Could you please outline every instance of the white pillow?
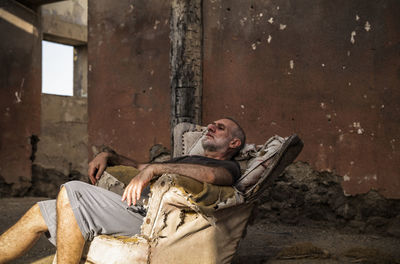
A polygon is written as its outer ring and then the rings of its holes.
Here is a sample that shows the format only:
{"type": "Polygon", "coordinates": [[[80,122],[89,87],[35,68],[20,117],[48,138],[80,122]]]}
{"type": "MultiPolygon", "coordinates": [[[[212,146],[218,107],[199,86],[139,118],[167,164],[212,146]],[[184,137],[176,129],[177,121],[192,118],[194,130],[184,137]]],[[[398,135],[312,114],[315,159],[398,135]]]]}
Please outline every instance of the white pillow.
{"type": "MultiPolygon", "coordinates": [[[[265,145],[246,144],[239,154],[235,159],[240,164],[242,175],[235,184],[236,189],[243,193],[244,193],[256,184],[267,167],[269,162],[282,146],[286,139],[276,135],[266,141],[265,145]]],[[[204,150],[202,146],[202,139],[204,138],[207,131],[206,127],[202,127],[200,131],[191,131],[187,132],[183,135],[184,155],[204,155],[204,150]]]]}
{"type": "Polygon", "coordinates": [[[264,145],[258,146],[255,153],[253,150],[242,153],[240,154],[249,157],[249,156],[254,156],[247,161],[247,167],[245,171],[235,185],[236,189],[237,189],[243,193],[252,188],[259,180],[262,174],[268,166],[272,158],[279,150],[282,146],[286,139],[276,135],[268,140],[264,145]]]}

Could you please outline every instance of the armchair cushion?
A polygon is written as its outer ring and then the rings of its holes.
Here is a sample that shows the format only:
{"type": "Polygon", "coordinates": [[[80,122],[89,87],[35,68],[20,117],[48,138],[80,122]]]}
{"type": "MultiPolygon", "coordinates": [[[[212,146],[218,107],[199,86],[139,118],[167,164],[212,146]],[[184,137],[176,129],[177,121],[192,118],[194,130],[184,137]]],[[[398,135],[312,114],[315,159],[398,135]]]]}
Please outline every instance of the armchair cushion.
{"type": "MultiPolygon", "coordinates": [[[[285,138],[275,135],[267,140],[263,145],[246,144],[239,154],[235,159],[239,162],[242,171],[242,175],[235,185],[236,190],[246,197],[250,196],[258,190],[265,180],[272,181],[274,177],[276,177],[297,157],[303,146],[303,144],[296,134],[285,138]],[[285,156],[285,160],[281,158],[285,156]],[[283,162],[285,164],[278,164],[283,162]],[[289,155],[283,155],[287,153],[289,155]]],[[[205,135],[206,131],[206,127],[195,126],[193,124],[180,134],[178,132],[182,139],[182,148],[181,155],[202,155],[204,152],[201,142],[205,135]]]]}

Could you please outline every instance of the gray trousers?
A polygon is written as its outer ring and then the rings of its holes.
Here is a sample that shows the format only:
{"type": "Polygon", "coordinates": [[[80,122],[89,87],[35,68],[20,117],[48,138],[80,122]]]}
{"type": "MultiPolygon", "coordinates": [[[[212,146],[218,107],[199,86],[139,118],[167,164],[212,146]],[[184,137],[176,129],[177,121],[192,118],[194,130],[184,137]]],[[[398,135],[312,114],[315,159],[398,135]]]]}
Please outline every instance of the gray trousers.
{"type": "MultiPolygon", "coordinates": [[[[121,196],[105,189],[78,181],[72,181],[64,184],[75,217],[81,232],[85,240],[90,241],[96,236],[101,234],[110,235],[116,235],[131,236],[140,233],[140,227],[143,221],[143,217],[137,211],[135,207],[128,207],[126,203],[121,201],[121,196]]],[[[52,244],[56,245],[56,231],[57,227],[56,214],[56,199],[38,202],[42,216],[47,224],[48,230],[47,237],[52,244]]]]}

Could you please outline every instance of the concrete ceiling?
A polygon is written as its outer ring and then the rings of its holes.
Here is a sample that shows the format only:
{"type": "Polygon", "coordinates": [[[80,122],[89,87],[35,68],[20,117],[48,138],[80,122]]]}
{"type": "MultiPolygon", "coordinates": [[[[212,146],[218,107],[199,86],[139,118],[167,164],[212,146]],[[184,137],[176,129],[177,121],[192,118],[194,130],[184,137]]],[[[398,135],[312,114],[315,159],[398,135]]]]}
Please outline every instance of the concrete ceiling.
{"type": "Polygon", "coordinates": [[[17,0],[17,1],[26,6],[30,8],[35,9],[40,6],[46,4],[57,2],[60,2],[64,0],[17,0]]]}

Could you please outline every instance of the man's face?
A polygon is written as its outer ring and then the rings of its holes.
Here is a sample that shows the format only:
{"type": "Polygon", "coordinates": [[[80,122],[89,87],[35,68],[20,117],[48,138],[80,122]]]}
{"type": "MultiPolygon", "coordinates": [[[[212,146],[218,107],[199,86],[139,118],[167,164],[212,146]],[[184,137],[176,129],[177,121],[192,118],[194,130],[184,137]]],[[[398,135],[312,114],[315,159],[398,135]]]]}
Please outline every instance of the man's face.
{"type": "Polygon", "coordinates": [[[202,141],[202,145],[204,150],[212,152],[225,152],[228,150],[230,142],[233,137],[231,132],[235,125],[234,122],[228,119],[221,119],[216,121],[215,121],[207,126],[208,130],[206,136],[202,141]]]}

